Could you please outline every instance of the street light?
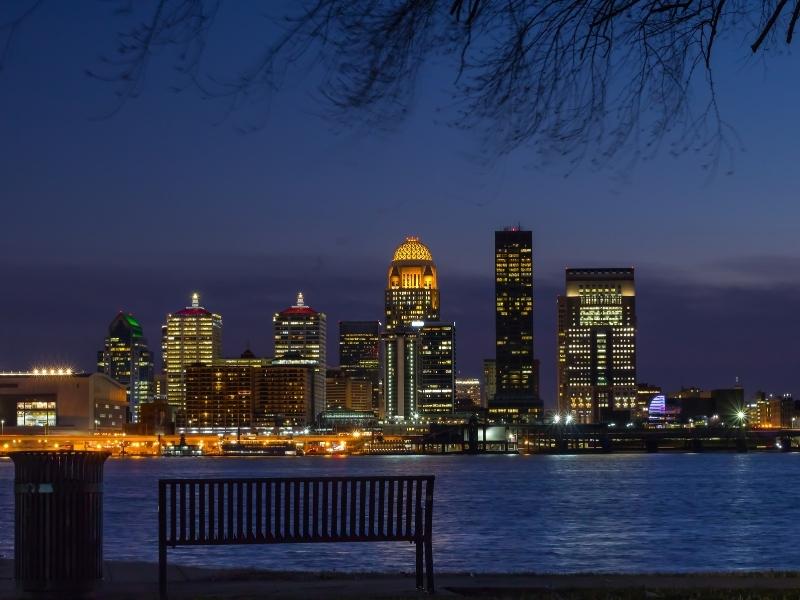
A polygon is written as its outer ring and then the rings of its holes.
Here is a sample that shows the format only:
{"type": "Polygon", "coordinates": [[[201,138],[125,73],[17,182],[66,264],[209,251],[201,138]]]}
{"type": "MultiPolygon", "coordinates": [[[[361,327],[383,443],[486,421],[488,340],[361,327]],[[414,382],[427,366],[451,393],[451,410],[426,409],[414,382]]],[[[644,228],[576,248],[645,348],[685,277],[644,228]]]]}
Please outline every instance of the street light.
{"type": "Polygon", "coordinates": [[[0,435],[4,435],[4,429],[5,419],[0,419],[0,435]]]}
{"type": "Polygon", "coordinates": [[[573,416],[570,414],[568,414],[565,419],[566,424],[570,424],[573,420],[573,416]]]}

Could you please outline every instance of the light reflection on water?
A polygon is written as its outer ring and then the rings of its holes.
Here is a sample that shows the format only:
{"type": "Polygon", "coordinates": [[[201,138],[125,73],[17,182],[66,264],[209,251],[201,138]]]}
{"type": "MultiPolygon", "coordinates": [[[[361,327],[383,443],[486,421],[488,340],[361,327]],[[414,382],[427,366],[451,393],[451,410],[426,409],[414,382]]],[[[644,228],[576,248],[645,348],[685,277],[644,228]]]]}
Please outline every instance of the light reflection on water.
{"type": "MultiPolygon", "coordinates": [[[[633,572],[764,570],[800,570],[800,547],[794,540],[799,502],[795,483],[800,473],[800,454],[746,454],[666,454],[567,456],[494,456],[226,458],[112,459],[106,463],[105,494],[105,558],[156,561],[156,482],[159,477],[217,477],[404,474],[435,474],[434,553],[438,571],[633,572]]],[[[413,547],[400,543],[380,544],[324,544],[181,549],[170,551],[170,561],[191,564],[295,570],[360,570],[407,571],[413,568],[413,547]]],[[[13,556],[13,464],[5,459],[0,462],[0,522],[0,555],[13,556]]]]}

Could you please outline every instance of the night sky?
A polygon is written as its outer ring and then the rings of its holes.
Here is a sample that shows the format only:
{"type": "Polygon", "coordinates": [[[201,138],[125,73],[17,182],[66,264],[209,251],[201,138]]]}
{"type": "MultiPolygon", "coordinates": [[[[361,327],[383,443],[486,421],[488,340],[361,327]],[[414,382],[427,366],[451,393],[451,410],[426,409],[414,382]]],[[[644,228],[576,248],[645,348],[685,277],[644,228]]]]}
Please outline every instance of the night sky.
{"type": "MultiPolygon", "coordinates": [[[[439,269],[443,319],[456,321],[458,364],[461,374],[478,376],[483,358],[493,356],[493,229],[518,222],[534,232],[536,352],[542,362],[542,388],[546,405],[554,405],[556,296],[563,287],[563,267],[636,266],[639,380],[674,390],[682,385],[723,388],[739,379],[748,391],[798,392],[800,320],[797,315],[800,268],[796,108],[800,105],[800,87],[791,53],[764,64],[747,58],[747,48],[719,45],[717,85],[724,115],[742,140],[733,162],[709,173],[692,153],[675,158],[665,151],[630,168],[598,170],[540,158],[526,149],[488,163],[478,135],[448,126],[440,106],[451,81],[435,67],[427,71],[408,120],[389,131],[340,130],[320,116],[313,75],[290,78],[280,93],[228,116],[224,102],[202,100],[195,92],[171,93],[172,65],[169,53],[151,67],[141,95],[113,115],[113,87],[83,75],[115,47],[115,33],[128,23],[103,2],[51,3],[35,14],[20,31],[0,78],[0,315],[0,371],[56,363],[92,371],[109,322],[121,308],[138,316],[155,351],[165,314],[187,305],[191,291],[199,290],[204,306],[224,316],[224,353],[237,356],[248,342],[256,354],[271,355],[271,314],[292,304],[299,289],[311,306],[329,315],[329,363],[336,364],[337,321],[381,318],[387,263],[405,235],[418,235],[430,248],[439,269]]],[[[269,39],[270,26],[240,5],[222,12],[211,49],[213,71],[234,68],[269,39]]]]}

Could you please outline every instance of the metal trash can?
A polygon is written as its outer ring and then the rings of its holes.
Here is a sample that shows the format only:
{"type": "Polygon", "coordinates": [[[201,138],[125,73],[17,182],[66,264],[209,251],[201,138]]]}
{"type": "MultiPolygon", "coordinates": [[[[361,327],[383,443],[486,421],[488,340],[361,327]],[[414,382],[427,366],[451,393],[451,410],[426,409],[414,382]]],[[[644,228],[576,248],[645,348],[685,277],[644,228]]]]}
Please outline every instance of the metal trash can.
{"type": "Polygon", "coordinates": [[[90,592],[102,577],[103,513],[103,465],[110,453],[79,451],[25,451],[11,453],[15,468],[15,578],[21,591],[74,597],[90,592]]]}

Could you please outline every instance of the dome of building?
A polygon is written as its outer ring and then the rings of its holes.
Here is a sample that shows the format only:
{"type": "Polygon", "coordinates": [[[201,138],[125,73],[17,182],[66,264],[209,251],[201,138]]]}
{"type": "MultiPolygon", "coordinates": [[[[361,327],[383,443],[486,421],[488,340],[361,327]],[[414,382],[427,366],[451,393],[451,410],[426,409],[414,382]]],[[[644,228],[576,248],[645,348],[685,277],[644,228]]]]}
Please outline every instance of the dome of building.
{"type": "Polygon", "coordinates": [[[428,247],[420,241],[418,237],[408,236],[396,249],[393,256],[393,261],[433,261],[432,255],[428,247]]]}
{"type": "Polygon", "coordinates": [[[395,250],[392,261],[389,267],[387,288],[392,289],[437,289],[436,267],[431,253],[428,247],[420,241],[418,237],[408,236],[395,250]]]}

